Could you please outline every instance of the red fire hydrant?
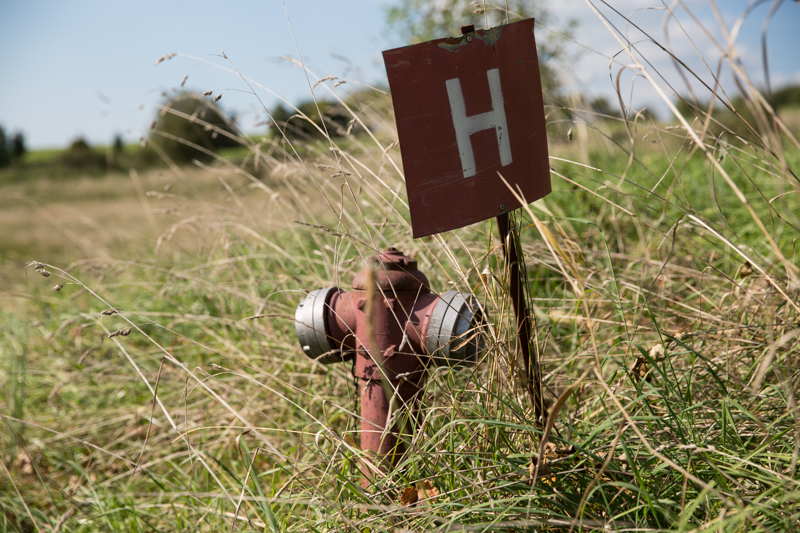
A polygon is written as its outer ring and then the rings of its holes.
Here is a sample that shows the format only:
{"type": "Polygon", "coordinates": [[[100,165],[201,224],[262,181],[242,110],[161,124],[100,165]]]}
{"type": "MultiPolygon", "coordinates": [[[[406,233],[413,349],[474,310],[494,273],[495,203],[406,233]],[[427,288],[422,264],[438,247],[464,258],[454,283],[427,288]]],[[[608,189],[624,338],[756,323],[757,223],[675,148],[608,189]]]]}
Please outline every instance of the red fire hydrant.
{"type": "MultiPolygon", "coordinates": [[[[355,374],[360,383],[361,403],[361,449],[373,456],[362,463],[363,485],[368,487],[373,468],[369,462],[384,470],[397,462],[406,447],[399,438],[401,430],[396,422],[387,428],[391,413],[413,416],[428,365],[474,364],[482,347],[482,337],[479,330],[483,315],[476,299],[471,295],[451,290],[440,296],[432,293],[426,276],[417,269],[417,261],[390,247],[370,258],[370,266],[355,276],[350,293],[335,287],[312,291],[299,305],[295,315],[297,337],[306,355],[324,364],[350,360],[355,356],[355,374]]],[[[403,417],[391,416],[397,421],[403,417]]]]}

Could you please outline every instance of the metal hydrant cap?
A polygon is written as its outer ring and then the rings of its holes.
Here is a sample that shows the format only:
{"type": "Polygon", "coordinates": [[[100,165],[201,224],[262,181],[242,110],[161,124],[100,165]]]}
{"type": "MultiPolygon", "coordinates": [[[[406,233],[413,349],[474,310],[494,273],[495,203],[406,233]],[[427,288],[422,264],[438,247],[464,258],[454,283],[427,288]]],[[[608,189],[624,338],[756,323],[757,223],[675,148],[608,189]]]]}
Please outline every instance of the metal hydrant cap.
{"type": "Polygon", "coordinates": [[[329,331],[326,316],[330,302],[334,294],[341,292],[337,287],[330,287],[309,292],[306,298],[298,305],[295,315],[295,325],[297,337],[303,351],[308,357],[326,365],[352,358],[352,354],[343,354],[338,350],[331,347],[329,331]]]}

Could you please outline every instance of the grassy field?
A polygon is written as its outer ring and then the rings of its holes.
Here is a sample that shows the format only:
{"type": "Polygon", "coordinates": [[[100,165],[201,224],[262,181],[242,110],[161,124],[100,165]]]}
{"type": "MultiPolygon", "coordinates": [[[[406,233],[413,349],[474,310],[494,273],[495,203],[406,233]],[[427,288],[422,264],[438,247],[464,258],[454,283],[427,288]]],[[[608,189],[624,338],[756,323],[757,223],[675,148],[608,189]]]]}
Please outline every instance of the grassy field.
{"type": "MultiPolygon", "coordinates": [[[[33,179],[3,185],[0,201],[0,291],[0,418],[0,531],[589,531],[788,531],[800,528],[800,427],[797,408],[800,296],[797,241],[800,236],[800,149],[794,124],[783,134],[757,127],[747,137],[709,135],[701,111],[693,125],[607,119],[549,104],[548,117],[553,193],[516,214],[535,324],[535,340],[550,417],[546,432],[531,413],[509,308],[507,278],[496,230],[490,221],[430,238],[412,239],[389,98],[374,97],[355,113],[371,133],[306,143],[243,140],[244,163],[220,159],[209,165],[75,179],[33,179]],[[349,365],[321,366],[305,358],[295,339],[293,313],[306,290],[335,285],[347,287],[371,254],[391,245],[416,258],[438,293],[453,287],[475,294],[484,304],[489,323],[485,351],[476,367],[431,370],[410,447],[399,467],[360,488],[357,393],[349,365]],[[427,488],[416,505],[404,505],[400,495],[409,487],[427,488]]],[[[778,118],[763,110],[769,125],[778,118]]]]}

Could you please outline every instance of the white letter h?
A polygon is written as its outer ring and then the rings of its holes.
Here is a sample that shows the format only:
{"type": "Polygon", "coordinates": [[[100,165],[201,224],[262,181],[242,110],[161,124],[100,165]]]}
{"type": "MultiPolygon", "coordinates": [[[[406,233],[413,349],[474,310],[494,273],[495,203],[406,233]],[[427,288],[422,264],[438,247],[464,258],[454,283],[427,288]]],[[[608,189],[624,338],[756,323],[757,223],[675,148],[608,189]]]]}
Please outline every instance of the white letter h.
{"type": "Polygon", "coordinates": [[[446,84],[462,166],[464,178],[475,176],[476,172],[476,166],[470,137],[472,133],[495,128],[500,155],[501,166],[507,166],[512,162],[512,158],[503,99],[498,69],[490,69],[487,73],[492,103],[492,111],[466,117],[466,109],[460,82],[458,78],[446,80],[446,84]]]}

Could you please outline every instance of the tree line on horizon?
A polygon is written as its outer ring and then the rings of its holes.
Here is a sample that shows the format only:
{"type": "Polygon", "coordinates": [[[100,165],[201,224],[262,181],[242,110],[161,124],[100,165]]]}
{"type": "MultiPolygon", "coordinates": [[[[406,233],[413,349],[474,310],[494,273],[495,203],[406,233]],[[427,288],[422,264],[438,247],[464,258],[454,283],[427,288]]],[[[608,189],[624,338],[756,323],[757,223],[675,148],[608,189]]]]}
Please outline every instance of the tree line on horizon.
{"type": "Polygon", "coordinates": [[[24,135],[22,132],[15,132],[12,136],[8,137],[4,128],[0,125],[0,167],[5,167],[22,160],[23,157],[27,151],[24,135]]]}

